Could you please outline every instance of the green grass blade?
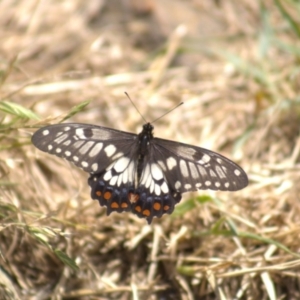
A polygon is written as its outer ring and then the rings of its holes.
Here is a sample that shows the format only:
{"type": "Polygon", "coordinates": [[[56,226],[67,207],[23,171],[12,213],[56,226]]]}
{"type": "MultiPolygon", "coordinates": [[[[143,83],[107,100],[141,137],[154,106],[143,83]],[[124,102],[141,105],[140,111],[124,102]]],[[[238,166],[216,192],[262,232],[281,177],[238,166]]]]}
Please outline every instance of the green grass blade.
{"type": "Polygon", "coordinates": [[[0,104],[0,111],[16,116],[20,118],[25,119],[39,120],[39,117],[32,111],[18,104],[12,102],[6,101],[1,101],[0,104]]]}

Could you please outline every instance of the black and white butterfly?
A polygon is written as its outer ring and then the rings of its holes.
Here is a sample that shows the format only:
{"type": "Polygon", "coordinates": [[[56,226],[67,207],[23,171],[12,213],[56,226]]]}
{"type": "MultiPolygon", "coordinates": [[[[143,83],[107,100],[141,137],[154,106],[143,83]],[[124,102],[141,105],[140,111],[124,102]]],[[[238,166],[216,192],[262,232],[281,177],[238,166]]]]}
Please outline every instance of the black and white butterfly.
{"type": "Polygon", "coordinates": [[[142,218],[146,218],[149,225],[154,217],[160,217],[166,213],[172,213],[176,204],[181,200],[181,193],[206,189],[228,191],[236,191],[248,186],[248,178],[243,169],[236,164],[220,154],[198,147],[177,142],[153,137],[153,127],[151,123],[146,123],[139,135],[94,125],[75,123],[67,123],[47,126],[39,129],[32,135],[32,143],[40,150],[67,159],[90,174],[88,182],[91,188],[91,197],[99,201],[101,206],[106,206],[108,215],[112,212],[119,212],[130,211],[142,218]]]}

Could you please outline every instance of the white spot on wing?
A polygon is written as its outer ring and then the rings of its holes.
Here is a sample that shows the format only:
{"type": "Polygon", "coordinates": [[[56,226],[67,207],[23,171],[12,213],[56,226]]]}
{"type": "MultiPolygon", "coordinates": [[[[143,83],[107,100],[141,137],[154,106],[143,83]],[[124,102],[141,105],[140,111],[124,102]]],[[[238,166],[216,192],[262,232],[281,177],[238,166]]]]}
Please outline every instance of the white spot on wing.
{"type": "Polygon", "coordinates": [[[241,171],[237,169],[236,170],[235,168],[234,173],[236,176],[240,176],[241,175],[241,171]]]}
{"type": "Polygon", "coordinates": [[[157,160],[157,163],[165,173],[166,171],[166,166],[163,161],[159,160],[158,162],[157,160]]]}
{"type": "Polygon", "coordinates": [[[122,177],[124,178],[122,179],[124,184],[126,184],[128,181],[129,175],[129,171],[127,168],[122,174],[124,175],[122,177]]]}
{"type": "Polygon", "coordinates": [[[184,146],[179,146],[178,145],[177,150],[183,154],[184,154],[185,157],[191,159],[193,159],[193,155],[195,155],[196,151],[195,149],[184,146]]]}
{"type": "Polygon", "coordinates": [[[98,163],[93,163],[91,167],[94,172],[96,172],[98,169],[98,163]]]}
{"type": "Polygon", "coordinates": [[[89,141],[85,143],[79,150],[80,153],[84,155],[85,154],[89,151],[89,150],[94,144],[94,142],[93,141],[89,141]]]}
{"type": "Polygon", "coordinates": [[[76,141],[73,145],[73,147],[77,149],[78,148],[82,146],[85,142],[86,141],[76,141]]]}
{"type": "Polygon", "coordinates": [[[207,172],[206,172],[205,168],[199,165],[197,166],[200,173],[203,177],[206,177],[207,176],[207,172]]]}
{"type": "Polygon", "coordinates": [[[217,177],[216,173],[211,169],[209,170],[210,176],[215,177],[217,177]]]}
{"type": "Polygon", "coordinates": [[[62,149],[61,151],[61,148],[57,148],[56,151],[56,153],[61,153],[62,149]]]}
{"type": "Polygon", "coordinates": [[[45,129],[47,130],[43,130],[42,134],[45,136],[49,134],[50,133],[49,130],[45,129]]]}
{"type": "Polygon", "coordinates": [[[124,171],[127,168],[130,161],[130,159],[126,157],[121,157],[123,158],[118,159],[116,163],[114,164],[114,168],[116,171],[116,172],[120,173],[124,171]]]}
{"type": "Polygon", "coordinates": [[[86,166],[87,168],[89,164],[85,161],[82,161],[81,163],[82,167],[86,168],[86,166]]]}
{"type": "Polygon", "coordinates": [[[227,182],[223,185],[227,188],[231,185],[229,184],[231,183],[227,182]]]}
{"type": "Polygon", "coordinates": [[[69,126],[65,127],[64,126],[64,131],[68,131],[72,128],[69,126]]]}
{"type": "Polygon", "coordinates": [[[106,140],[110,138],[111,136],[110,132],[108,130],[99,128],[93,128],[91,129],[92,131],[92,138],[95,139],[102,140],[106,140]]]}
{"type": "Polygon", "coordinates": [[[89,156],[92,157],[96,156],[101,150],[103,146],[103,143],[99,143],[101,142],[95,144],[95,145],[89,153],[89,156]]]}
{"type": "Polygon", "coordinates": [[[163,178],[163,174],[162,171],[158,165],[154,163],[152,163],[151,166],[151,173],[153,177],[155,180],[159,180],[163,178]]]}
{"type": "Polygon", "coordinates": [[[117,185],[120,186],[121,186],[123,178],[123,173],[122,173],[118,176],[118,180],[117,185]]]}
{"type": "Polygon", "coordinates": [[[73,160],[77,162],[79,159],[77,156],[73,156],[73,160]]]}
{"type": "Polygon", "coordinates": [[[152,180],[152,178],[150,174],[149,175],[146,181],[145,186],[147,188],[149,188],[151,184],[152,180]]]}
{"type": "MultiPolygon", "coordinates": [[[[133,177],[134,169],[135,165],[133,161],[131,161],[127,169],[127,181],[125,182],[133,182],[133,177]]],[[[123,183],[124,181],[124,173],[123,175],[123,183]]]]}
{"type": "Polygon", "coordinates": [[[215,182],[215,186],[219,188],[221,186],[220,182],[215,182]]]}
{"type": "Polygon", "coordinates": [[[175,167],[176,167],[177,163],[177,162],[173,157],[169,157],[166,161],[167,163],[168,169],[171,170],[175,167]]]}
{"type": "Polygon", "coordinates": [[[60,136],[53,141],[58,144],[62,142],[69,137],[68,136],[67,134],[64,134],[60,136]]]}
{"type": "Polygon", "coordinates": [[[155,185],[154,181],[152,179],[150,187],[150,193],[153,193],[155,185]]]}
{"type": "Polygon", "coordinates": [[[195,185],[197,189],[200,189],[202,185],[202,183],[196,183],[196,185],[195,185]]]}
{"type": "Polygon", "coordinates": [[[178,190],[181,188],[181,182],[180,181],[176,181],[175,185],[175,189],[178,190]]]}
{"type": "Polygon", "coordinates": [[[225,178],[226,177],[221,167],[220,166],[216,166],[216,168],[215,168],[217,173],[220,178],[225,178]]]}
{"type": "Polygon", "coordinates": [[[118,179],[118,176],[113,176],[110,181],[109,184],[113,186],[115,185],[118,179]]]}
{"type": "Polygon", "coordinates": [[[108,171],[104,174],[103,178],[105,181],[109,181],[112,177],[112,174],[110,169],[109,171],[108,171]]]}
{"type": "Polygon", "coordinates": [[[180,162],[180,168],[181,172],[184,177],[188,177],[189,175],[189,174],[186,162],[185,161],[181,159],[180,162]]]}
{"type": "Polygon", "coordinates": [[[68,157],[71,156],[71,152],[69,151],[65,151],[65,155],[68,157]]]}
{"type": "Polygon", "coordinates": [[[211,157],[209,155],[205,154],[201,157],[203,158],[199,160],[198,163],[203,164],[204,164],[208,163],[211,159],[211,157]]]}
{"type": "Polygon", "coordinates": [[[164,181],[162,185],[161,186],[161,191],[165,194],[167,194],[169,191],[168,185],[167,185],[165,181],[164,181]]]}
{"type": "Polygon", "coordinates": [[[80,138],[81,139],[87,139],[87,138],[84,133],[84,130],[81,128],[79,128],[75,130],[75,132],[76,136],[80,138]]]}
{"type": "Polygon", "coordinates": [[[71,140],[66,140],[68,141],[63,142],[63,145],[67,146],[71,144],[71,140]]]}
{"type": "Polygon", "coordinates": [[[54,148],[53,147],[50,143],[50,145],[48,145],[48,151],[50,151],[54,148]]]}
{"type": "Polygon", "coordinates": [[[155,186],[154,190],[156,195],[159,196],[161,194],[161,190],[159,185],[157,184],[155,184],[155,186]]]}
{"type": "Polygon", "coordinates": [[[117,148],[113,145],[111,144],[107,146],[104,148],[104,150],[105,152],[108,157],[110,157],[115,153],[116,149],[117,148]]]}
{"type": "Polygon", "coordinates": [[[222,168],[226,175],[227,171],[227,168],[224,166],[222,166],[222,168]]]}
{"type": "Polygon", "coordinates": [[[125,153],[120,152],[116,154],[112,157],[112,160],[115,160],[125,155],[123,154],[125,153]]]}
{"type": "Polygon", "coordinates": [[[185,184],[184,188],[187,190],[191,189],[191,184],[185,184]]]}
{"type": "Polygon", "coordinates": [[[205,185],[208,186],[212,185],[211,184],[211,181],[205,181],[205,185]]]}
{"type": "Polygon", "coordinates": [[[209,155],[205,154],[204,154],[202,158],[202,160],[206,163],[210,161],[211,159],[211,157],[209,155]]]}
{"type": "Polygon", "coordinates": [[[190,162],[189,161],[189,166],[191,174],[194,179],[197,179],[199,176],[198,171],[194,163],[190,162]]]}

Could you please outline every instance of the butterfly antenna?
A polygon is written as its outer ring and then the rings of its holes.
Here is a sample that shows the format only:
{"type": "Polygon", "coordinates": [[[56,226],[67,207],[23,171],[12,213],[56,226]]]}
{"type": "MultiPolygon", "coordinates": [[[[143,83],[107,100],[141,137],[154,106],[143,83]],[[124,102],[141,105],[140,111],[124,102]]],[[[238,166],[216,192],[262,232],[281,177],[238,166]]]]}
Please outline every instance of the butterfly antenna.
{"type": "Polygon", "coordinates": [[[151,122],[151,124],[152,124],[165,116],[171,112],[176,109],[180,106],[184,104],[184,102],[182,102],[178,104],[174,107],[159,117],[151,122]]]}
{"type": "Polygon", "coordinates": [[[145,122],[146,123],[148,123],[146,119],[144,117],[139,110],[132,100],[127,92],[124,92],[127,97],[130,101],[136,110],[140,115],[145,122]]]}

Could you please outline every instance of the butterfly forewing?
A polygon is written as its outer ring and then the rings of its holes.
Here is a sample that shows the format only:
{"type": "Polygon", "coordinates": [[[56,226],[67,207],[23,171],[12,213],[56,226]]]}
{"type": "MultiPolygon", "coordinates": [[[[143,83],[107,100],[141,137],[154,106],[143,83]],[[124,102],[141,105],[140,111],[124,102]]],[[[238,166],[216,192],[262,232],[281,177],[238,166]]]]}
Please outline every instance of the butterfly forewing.
{"type": "Polygon", "coordinates": [[[42,151],[67,159],[90,174],[88,182],[91,188],[91,197],[99,201],[101,205],[107,207],[107,215],[114,211],[118,212],[131,211],[140,217],[146,218],[149,224],[154,217],[160,217],[166,213],[172,213],[176,204],[181,200],[181,193],[205,189],[234,191],[244,188],[248,183],[247,175],[240,167],[220,154],[201,148],[185,144],[153,137],[153,126],[149,123],[145,124],[142,131],[139,135],[94,125],[74,123],[45,126],[35,132],[32,138],[33,144],[42,151]]]}
{"type": "Polygon", "coordinates": [[[155,151],[153,151],[155,159],[162,167],[165,171],[164,173],[170,185],[177,191],[181,193],[206,189],[229,191],[237,191],[247,186],[248,182],[247,176],[243,169],[222,155],[206,149],[185,144],[163,139],[155,138],[153,140],[155,151]]]}
{"type": "Polygon", "coordinates": [[[132,152],[132,147],[137,137],[135,134],[120,131],[109,128],[85,124],[71,123],[69,124],[60,124],[47,126],[42,128],[35,132],[32,138],[32,143],[39,149],[43,151],[66,159],[72,162],[80,168],[89,173],[98,173],[105,169],[114,161],[118,158],[128,155],[132,152]]]}

